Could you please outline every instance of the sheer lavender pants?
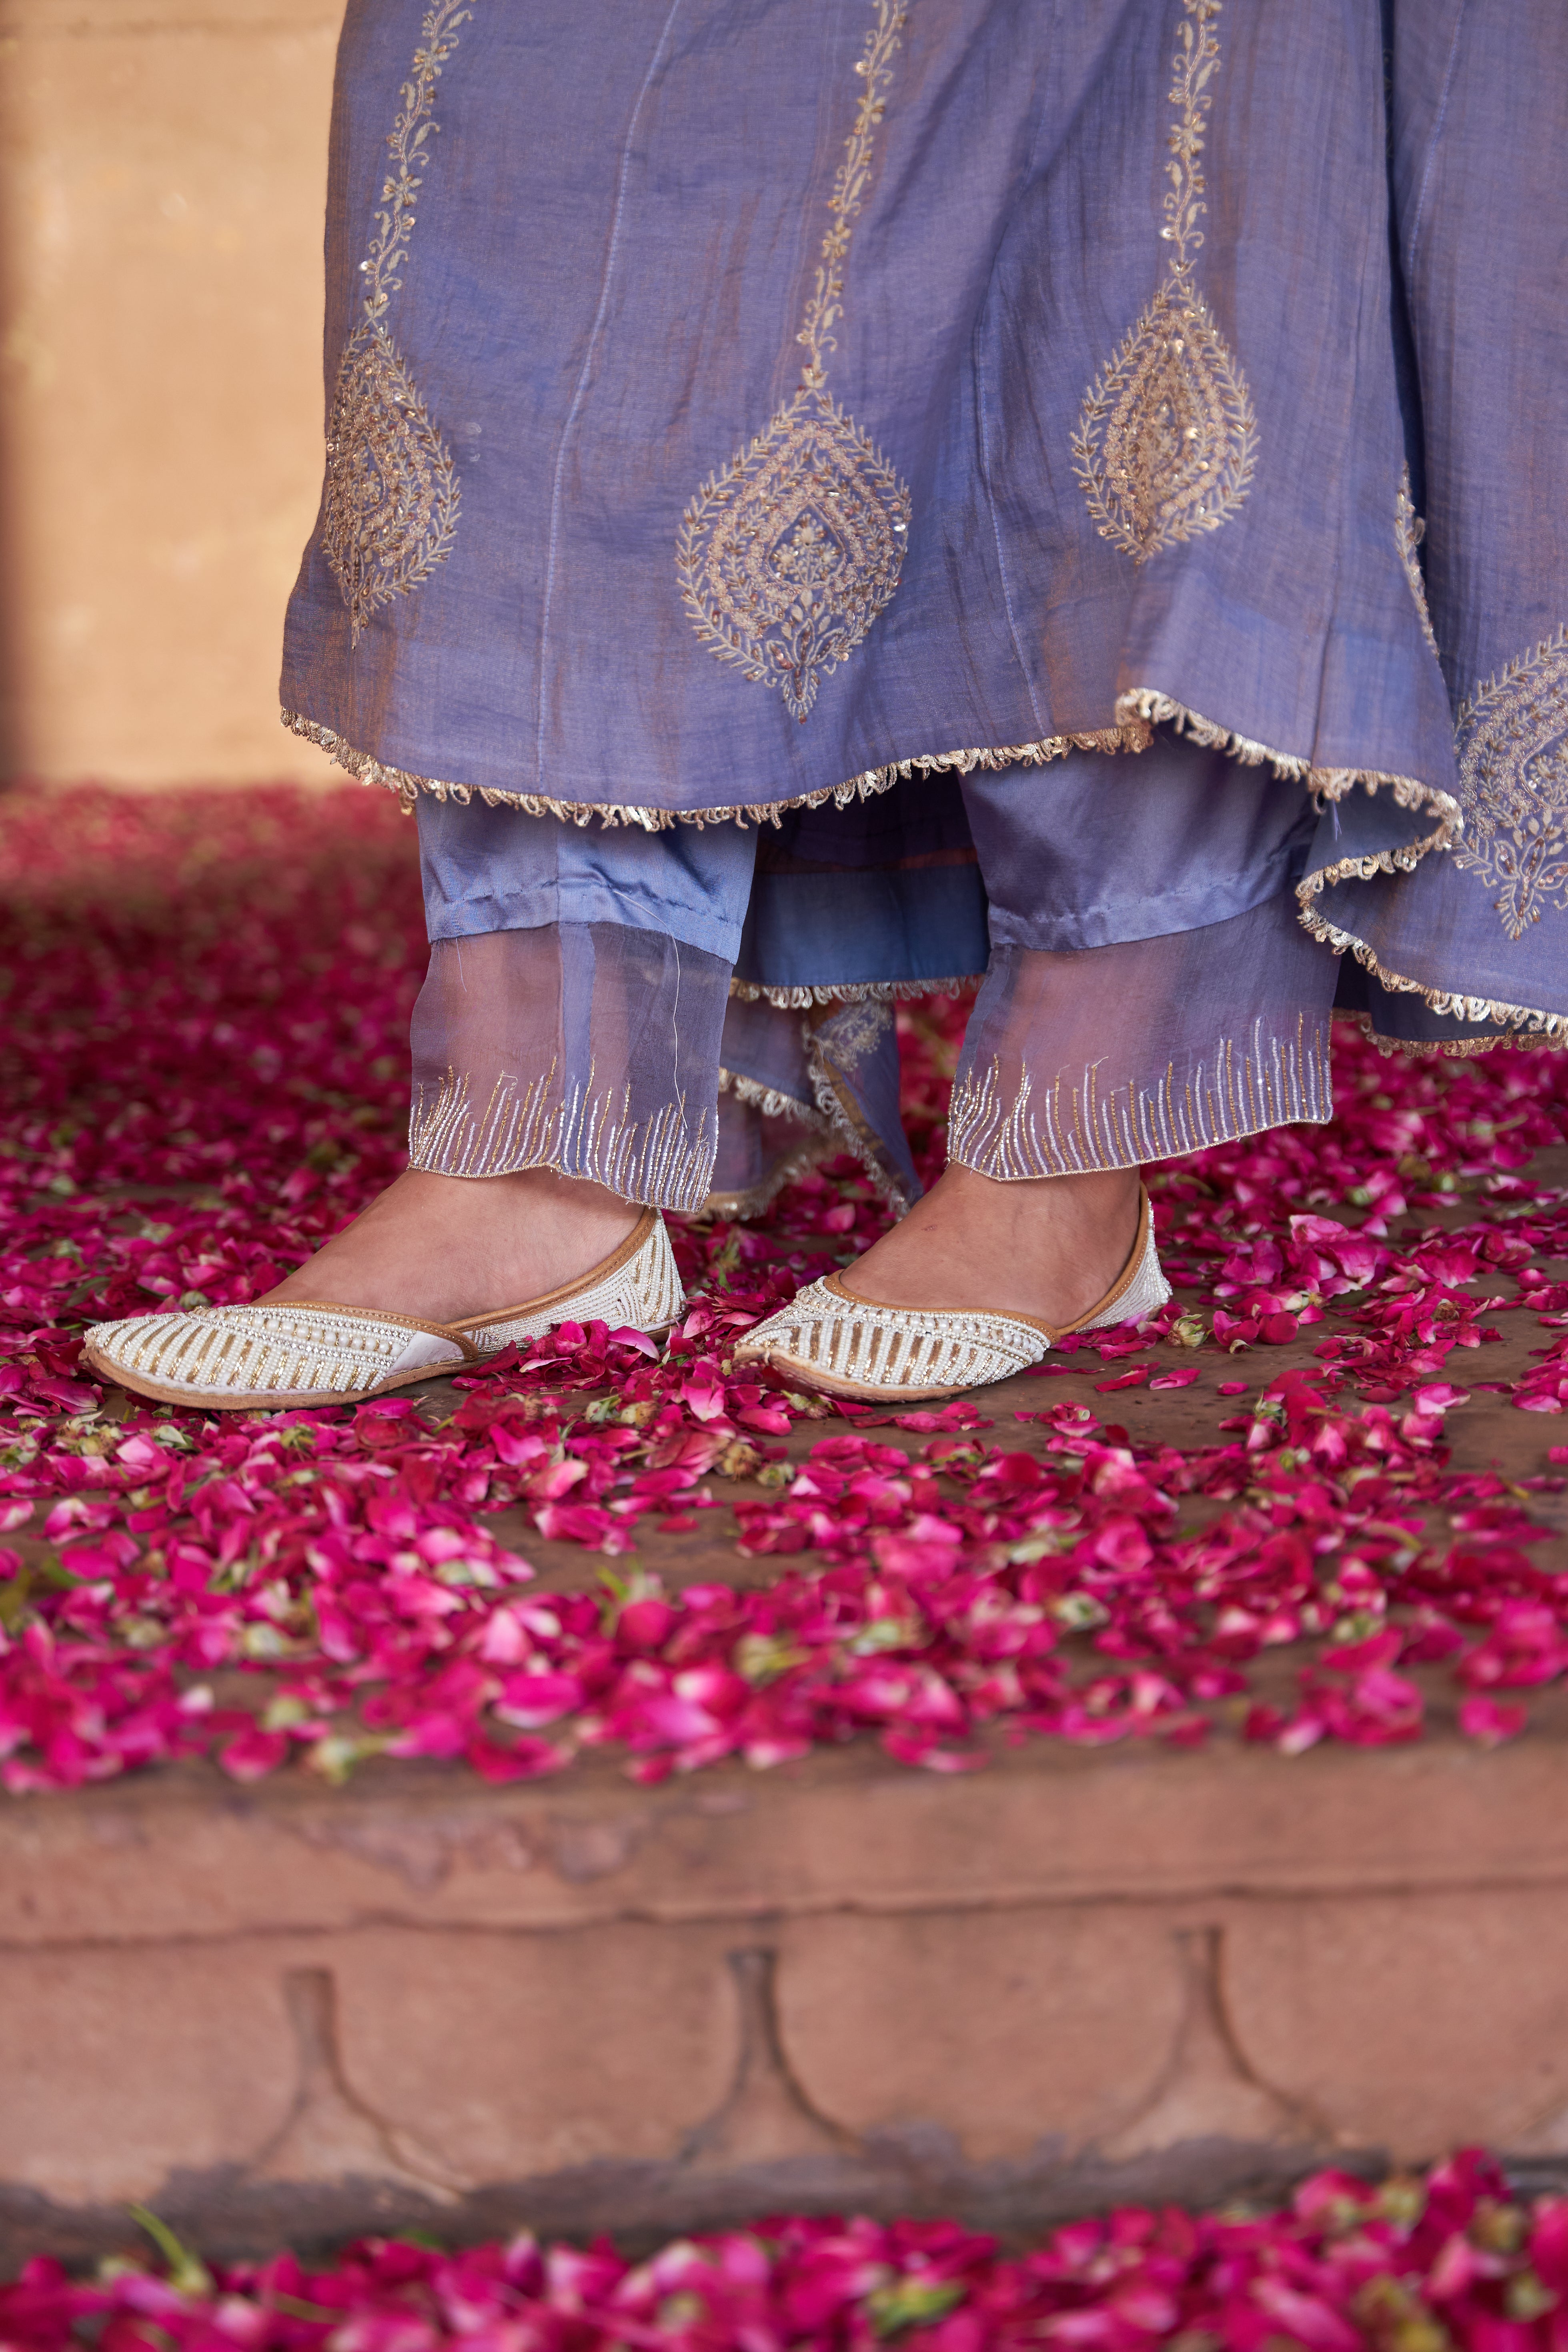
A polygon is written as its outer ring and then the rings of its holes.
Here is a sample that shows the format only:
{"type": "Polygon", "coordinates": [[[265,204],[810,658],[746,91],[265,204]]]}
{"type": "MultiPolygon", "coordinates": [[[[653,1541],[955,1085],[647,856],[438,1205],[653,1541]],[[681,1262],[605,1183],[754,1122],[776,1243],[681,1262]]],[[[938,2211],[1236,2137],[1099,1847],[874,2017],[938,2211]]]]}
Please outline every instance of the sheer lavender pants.
{"type": "Polygon", "coordinates": [[[1282,1123],[1329,1118],[1328,1038],[1338,960],[1300,926],[1294,888],[1320,816],[1299,788],[1179,740],[1163,738],[1143,756],[1075,753],[1053,766],[919,782],[857,808],[792,812],[773,827],[584,828],[472,801],[418,804],[432,963],[414,1015],[413,1165],[468,1177],[544,1165],[668,1209],[754,1213],[792,1172],[827,1150],[854,1150],[898,1206],[918,1190],[900,1118],[894,999],[981,979],[954,1081],[950,1154],[1002,1181],[1134,1166],[1282,1123]]]}

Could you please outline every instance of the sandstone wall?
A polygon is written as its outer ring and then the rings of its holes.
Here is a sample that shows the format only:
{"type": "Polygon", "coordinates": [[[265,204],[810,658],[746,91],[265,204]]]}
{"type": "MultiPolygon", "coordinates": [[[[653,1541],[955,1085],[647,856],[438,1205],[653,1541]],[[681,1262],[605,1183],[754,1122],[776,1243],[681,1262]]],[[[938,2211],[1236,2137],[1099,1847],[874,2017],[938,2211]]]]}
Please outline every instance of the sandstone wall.
{"type": "Polygon", "coordinates": [[[281,612],[316,506],[321,455],[321,220],[333,52],[342,0],[0,0],[0,420],[5,449],[5,765],[8,774],[134,782],[331,776],[321,754],[283,736],[276,716],[281,612]]]}

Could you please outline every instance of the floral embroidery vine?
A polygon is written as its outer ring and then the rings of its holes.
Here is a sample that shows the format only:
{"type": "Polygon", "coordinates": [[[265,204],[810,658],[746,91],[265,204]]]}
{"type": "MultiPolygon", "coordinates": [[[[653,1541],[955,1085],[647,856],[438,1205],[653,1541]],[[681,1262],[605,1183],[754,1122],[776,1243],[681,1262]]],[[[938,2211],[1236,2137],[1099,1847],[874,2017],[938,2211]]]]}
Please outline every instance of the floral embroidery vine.
{"type": "MultiPolygon", "coordinates": [[[[906,1414],[831,1408],[730,1368],[734,1336],[880,1226],[871,1184],[847,1158],[806,1170],[755,1223],[677,1226],[692,1304],[670,1343],[574,1326],[425,1399],[218,1419],[144,1405],[82,1377],[79,1335],[99,1316],[254,1297],[376,1192],[402,1163],[408,1013],[425,960],[414,845],[385,803],[359,793],[124,797],[88,791],[11,804],[0,837],[5,1124],[0,1133],[0,1779],[12,1792],[96,1780],[178,1754],[208,1753],[242,1780],[293,1764],[339,1778],[369,1755],[449,1757],[493,1780],[554,1773],[606,1747],[641,1780],[737,1757],[761,1769],[865,1734],[902,1761],[951,1771],[982,1764],[998,1738],[1256,1740],[1294,1754],[1325,1738],[1373,1746],[1417,1738],[1433,1715],[1489,1743],[1520,1732],[1528,1694],[1568,1670],[1568,1594],[1550,1567],[1542,1499],[1563,1478],[1452,1462],[1466,1396],[1549,1417],[1568,1404],[1568,1201],[1530,1164],[1568,1137],[1568,1056],[1548,1049],[1454,1062],[1385,1061],[1353,1035],[1335,1046],[1336,1118],[1215,1147],[1154,1172],[1163,1250],[1178,1293],[1152,1325],[1082,1340],[1006,1392],[906,1414]],[[703,1538],[722,1565],[691,1581],[647,1567],[665,1537],[703,1538]]],[[[927,1175],[935,1167],[962,1006],[938,1000],[902,1011],[910,1134],[927,1175]]]]}

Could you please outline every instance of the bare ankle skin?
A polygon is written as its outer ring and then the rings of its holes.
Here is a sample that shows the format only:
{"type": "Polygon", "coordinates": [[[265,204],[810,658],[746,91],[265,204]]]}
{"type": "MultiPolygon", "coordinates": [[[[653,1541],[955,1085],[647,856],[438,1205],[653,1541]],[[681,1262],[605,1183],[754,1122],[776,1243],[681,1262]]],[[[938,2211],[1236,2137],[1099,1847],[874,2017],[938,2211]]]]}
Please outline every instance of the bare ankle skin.
{"type": "Polygon", "coordinates": [[[265,1296],[270,1303],[292,1300],[376,1308],[442,1323],[524,1303],[584,1274],[615,1251],[644,1212],[598,1185],[540,1170],[479,1179],[464,1179],[410,1170],[302,1266],[265,1296]]]}
{"type": "Polygon", "coordinates": [[[1087,1313],[1104,1297],[1124,1267],[1136,1238],[1140,1178],[1135,1169],[1004,1183],[952,1163],[906,1217],[843,1273],[843,1285],[851,1294],[885,1304],[917,1307],[1013,1310],[1060,1327],[1087,1313]]]}

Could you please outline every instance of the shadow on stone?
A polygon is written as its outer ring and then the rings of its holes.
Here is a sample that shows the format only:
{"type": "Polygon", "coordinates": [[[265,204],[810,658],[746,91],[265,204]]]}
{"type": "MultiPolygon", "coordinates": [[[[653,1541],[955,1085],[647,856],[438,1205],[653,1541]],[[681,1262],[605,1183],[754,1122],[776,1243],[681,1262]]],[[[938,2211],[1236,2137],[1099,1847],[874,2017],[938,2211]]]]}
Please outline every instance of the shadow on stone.
{"type": "Polygon", "coordinates": [[[241,2174],[255,2183],[310,2184],[313,2193],[333,2194],[336,2183],[368,2185],[447,2206],[458,2191],[471,2186],[401,2130],[378,2116],[348,2083],[340,2053],[335,1981],[330,1971],[320,1968],[286,1970],[282,1981],[283,2000],[295,2036],[299,2070],[294,2103],[283,2125],[241,2174]]]}

